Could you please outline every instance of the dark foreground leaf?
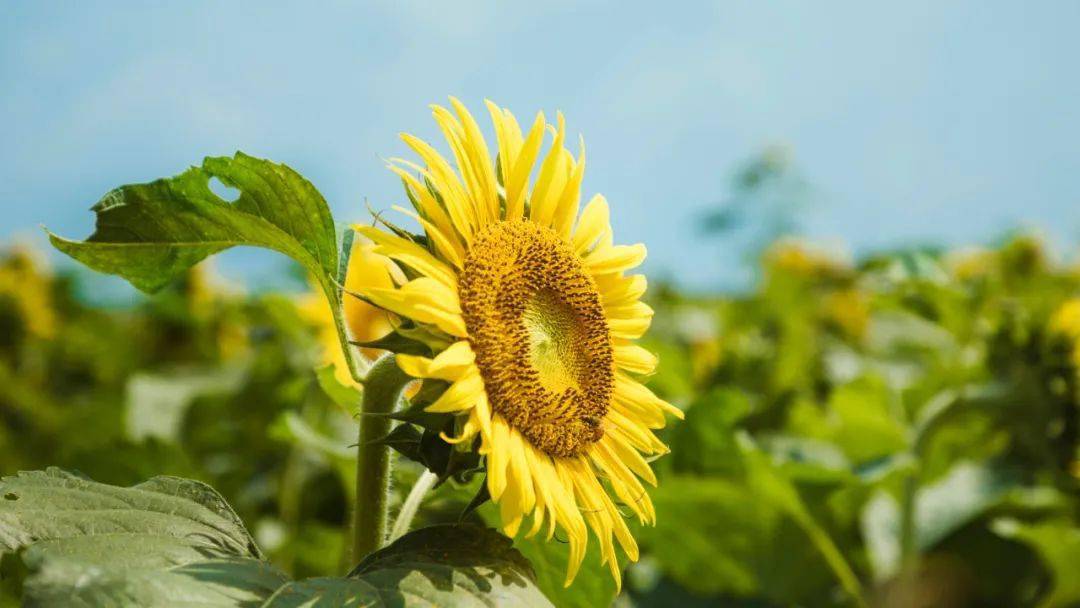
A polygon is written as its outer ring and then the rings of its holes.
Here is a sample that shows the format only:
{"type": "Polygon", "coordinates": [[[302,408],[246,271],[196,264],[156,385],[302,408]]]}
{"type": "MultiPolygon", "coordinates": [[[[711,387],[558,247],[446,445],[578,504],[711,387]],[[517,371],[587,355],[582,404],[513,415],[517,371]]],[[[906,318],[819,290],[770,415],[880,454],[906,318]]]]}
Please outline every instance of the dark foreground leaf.
{"type": "Polygon", "coordinates": [[[321,578],[291,582],[265,560],[238,518],[218,493],[201,482],[161,476],[128,488],[105,485],[55,468],[42,472],[27,472],[0,480],[0,552],[19,552],[29,573],[22,590],[24,605],[32,607],[157,607],[190,606],[230,608],[340,606],[394,607],[435,606],[491,607],[496,606],[542,607],[551,605],[537,587],[532,567],[505,536],[489,529],[468,525],[439,525],[415,531],[363,560],[348,578],[321,578]]]}
{"type": "Polygon", "coordinates": [[[0,550],[22,551],[22,559],[31,572],[24,589],[24,605],[45,607],[114,606],[258,606],[287,580],[264,560],[237,516],[218,493],[201,482],[169,477],[158,477],[128,488],[104,485],[55,468],[40,472],[26,472],[0,480],[0,550]]]}
{"type": "Polygon", "coordinates": [[[0,480],[0,551],[15,551],[35,543],[44,542],[60,553],[71,551],[83,558],[94,558],[94,553],[113,561],[128,559],[141,560],[170,551],[180,555],[199,555],[203,557],[262,557],[254,542],[235,513],[216,491],[201,482],[171,477],[156,477],[135,486],[124,488],[98,483],[55,468],[44,471],[25,472],[0,480]],[[89,539],[99,538],[101,543],[88,543],[89,539]]]}
{"type": "Polygon", "coordinates": [[[387,606],[437,605],[470,606],[517,606],[542,607],[551,605],[537,587],[533,570],[528,561],[513,547],[510,539],[492,530],[472,525],[437,525],[410,532],[389,546],[370,555],[357,566],[349,576],[368,584],[379,593],[380,600],[387,606]]]}
{"type": "Polygon", "coordinates": [[[994,532],[1003,537],[1027,544],[1037,553],[1052,574],[1054,585],[1050,593],[1041,599],[1040,606],[1075,606],[1080,600],[1080,580],[1076,575],[1076,565],[1080,559],[1080,530],[1071,522],[1066,519],[1047,519],[1037,523],[1026,523],[1013,519],[1003,518],[995,521],[993,525],[994,532]]]}
{"type": "Polygon", "coordinates": [[[256,559],[241,558],[197,561],[165,569],[156,569],[135,565],[121,566],[98,562],[92,563],[56,557],[46,559],[39,564],[29,563],[35,574],[27,581],[24,593],[24,605],[34,607],[96,608],[104,606],[143,607],[196,606],[210,608],[255,608],[262,605],[267,597],[287,581],[286,577],[267,563],[256,559]]]}

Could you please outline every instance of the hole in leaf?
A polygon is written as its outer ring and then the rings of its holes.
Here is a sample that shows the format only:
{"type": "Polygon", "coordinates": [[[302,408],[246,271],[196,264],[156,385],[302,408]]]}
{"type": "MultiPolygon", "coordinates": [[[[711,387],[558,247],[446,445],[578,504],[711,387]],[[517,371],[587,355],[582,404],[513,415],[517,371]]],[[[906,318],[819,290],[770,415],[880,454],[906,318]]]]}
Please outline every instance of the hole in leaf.
{"type": "Polygon", "coordinates": [[[211,177],[208,184],[209,189],[217,196],[224,201],[231,203],[236,201],[240,195],[240,191],[236,188],[226,185],[216,177],[211,177]]]}
{"type": "Polygon", "coordinates": [[[9,492],[3,495],[5,500],[14,501],[19,499],[19,495],[14,492],[9,492]]]}

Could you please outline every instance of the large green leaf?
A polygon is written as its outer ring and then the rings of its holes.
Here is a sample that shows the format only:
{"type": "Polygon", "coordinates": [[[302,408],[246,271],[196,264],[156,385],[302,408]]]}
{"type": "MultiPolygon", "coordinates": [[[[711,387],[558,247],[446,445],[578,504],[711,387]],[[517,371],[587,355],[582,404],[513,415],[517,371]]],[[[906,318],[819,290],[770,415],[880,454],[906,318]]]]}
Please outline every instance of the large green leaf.
{"type": "Polygon", "coordinates": [[[95,231],[84,242],[74,241],[49,234],[53,246],[97,271],[120,275],[142,291],[156,291],[203,258],[233,246],[246,245],[270,248],[293,258],[326,283],[339,272],[335,225],[325,200],[309,182],[287,166],[237,153],[234,157],[206,157],[201,167],[193,167],[177,176],[148,183],[123,186],[110,192],[92,208],[97,216],[95,231]],[[239,190],[239,198],[229,203],[209,188],[212,177],[239,190]]]}
{"type": "Polygon", "coordinates": [[[160,606],[250,607],[317,606],[506,606],[539,607],[551,605],[536,585],[533,569],[508,538],[492,530],[470,525],[440,525],[416,530],[363,560],[347,578],[324,578],[291,582],[264,559],[232,510],[216,492],[203,483],[162,476],[128,488],[104,485],[54,468],[44,472],[23,473],[0,481],[0,549],[19,552],[30,573],[23,590],[24,605],[37,607],[160,606]]]}
{"type": "Polygon", "coordinates": [[[824,410],[811,401],[799,402],[792,407],[789,417],[790,433],[830,442],[842,450],[845,456],[854,464],[859,465],[900,452],[907,447],[906,429],[890,405],[891,396],[890,391],[884,382],[870,375],[836,388],[830,396],[824,410]]]}
{"type": "MultiPolygon", "coordinates": [[[[534,567],[537,573],[536,582],[545,595],[560,608],[590,608],[596,606],[608,606],[613,602],[617,594],[615,583],[607,566],[600,563],[600,553],[596,544],[590,542],[583,562],[573,583],[568,587],[564,584],[569,562],[569,547],[556,536],[549,540],[541,533],[525,539],[525,533],[519,533],[514,541],[514,546],[534,567]]],[[[490,525],[497,526],[502,522],[498,509],[492,502],[486,502],[475,511],[490,525]]],[[[486,483],[482,495],[485,500],[491,500],[486,493],[486,483]]]]}
{"type": "Polygon", "coordinates": [[[667,478],[652,493],[657,513],[657,527],[642,527],[636,532],[643,546],[668,576],[695,594],[711,596],[720,594],[745,598],[765,598],[782,603],[792,602],[796,598],[827,593],[832,580],[820,557],[797,526],[790,521],[777,506],[757,495],[741,483],[725,479],[680,476],[667,478]]]}
{"type": "Polygon", "coordinates": [[[44,608],[155,607],[195,606],[206,608],[255,608],[262,605],[267,598],[287,580],[283,575],[265,562],[250,558],[238,558],[195,561],[169,568],[152,568],[129,564],[119,565],[99,558],[91,562],[52,557],[28,564],[37,572],[27,581],[23,599],[26,606],[44,608]]]}
{"type": "Polygon", "coordinates": [[[693,592],[703,595],[721,595],[763,599],[784,604],[798,603],[799,599],[833,593],[838,583],[851,601],[858,603],[862,597],[860,585],[850,565],[824,526],[815,519],[792,482],[743,432],[735,438],[744,475],[723,477],[677,476],[665,478],[652,493],[657,513],[657,527],[641,527],[637,532],[645,548],[656,560],[667,576],[693,592]]]}
{"type": "MultiPolygon", "coordinates": [[[[1036,513],[1057,511],[1064,505],[1062,496],[1052,488],[1022,485],[1014,472],[990,464],[965,461],[957,463],[942,479],[918,488],[914,497],[914,548],[920,552],[927,553],[958,530],[990,512],[1007,508],[1018,513],[1036,513]]],[[[901,565],[901,514],[899,502],[884,489],[879,489],[865,505],[862,520],[862,529],[869,557],[876,578],[884,579],[896,574],[901,565]]]]}
{"type": "Polygon", "coordinates": [[[533,565],[537,571],[537,583],[547,597],[561,608],[591,608],[597,606],[608,606],[613,602],[617,594],[615,583],[607,566],[600,563],[600,552],[595,544],[590,543],[585,559],[573,583],[568,587],[564,584],[569,560],[569,553],[567,545],[554,539],[548,540],[541,534],[525,539],[521,533],[513,544],[533,565]]]}
{"type": "Polygon", "coordinates": [[[1004,518],[994,521],[993,530],[1001,536],[1027,544],[1036,551],[1052,573],[1053,581],[1053,588],[1041,601],[1040,606],[1050,607],[1063,606],[1074,606],[1080,603],[1080,579],[1076,575],[1077,563],[1080,563],[1080,531],[1073,522],[1065,519],[1050,519],[1036,523],[1024,523],[1017,520],[1004,518]]]}
{"type": "Polygon", "coordinates": [[[492,530],[470,525],[437,525],[410,532],[389,546],[370,555],[357,566],[348,578],[318,578],[286,584],[266,604],[266,608],[294,608],[315,606],[380,607],[427,606],[484,607],[498,606],[539,607],[552,606],[537,587],[531,565],[512,547],[511,540],[492,530]]]}
{"type": "Polygon", "coordinates": [[[736,439],[736,425],[753,409],[750,401],[744,393],[729,389],[717,389],[695,401],[687,411],[685,421],[675,427],[671,433],[671,443],[673,466],[681,473],[711,474],[720,476],[741,473],[742,464],[736,439]]]}
{"type": "MultiPolygon", "coordinates": [[[[15,551],[39,541],[58,541],[100,536],[130,544],[132,551],[145,551],[149,541],[183,545],[213,557],[261,557],[259,550],[239,519],[221,496],[210,487],[200,482],[172,477],[157,477],[129,488],[121,488],[95,482],[52,467],[46,471],[24,472],[0,481],[0,551],[15,551]]],[[[120,559],[115,545],[104,542],[100,545],[103,558],[120,559]]]]}
{"type": "Polygon", "coordinates": [[[23,550],[23,560],[32,572],[24,591],[25,605],[47,607],[88,606],[257,606],[287,579],[261,559],[260,552],[234,512],[215,490],[199,482],[162,476],[125,489],[95,482],[57,469],[42,472],[28,472],[0,480],[0,550],[9,551],[23,550]]]}
{"type": "Polygon", "coordinates": [[[151,436],[167,443],[177,442],[184,415],[193,401],[202,395],[236,391],[243,378],[239,366],[217,368],[177,370],[166,374],[136,373],[128,381],[126,388],[126,411],[125,420],[127,436],[138,442],[151,436]]]}

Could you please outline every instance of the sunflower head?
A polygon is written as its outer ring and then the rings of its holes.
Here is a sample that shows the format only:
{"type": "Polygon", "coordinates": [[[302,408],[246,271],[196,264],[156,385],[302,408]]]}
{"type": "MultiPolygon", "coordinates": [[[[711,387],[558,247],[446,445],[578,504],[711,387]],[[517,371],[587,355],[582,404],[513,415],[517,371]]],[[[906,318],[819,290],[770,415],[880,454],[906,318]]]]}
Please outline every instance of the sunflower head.
{"type": "Polygon", "coordinates": [[[375,243],[377,252],[398,262],[405,275],[391,285],[357,285],[358,296],[400,317],[412,330],[436,337],[430,357],[402,354],[397,357],[402,370],[416,378],[442,380],[447,388],[425,409],[455,417],[456,436],[442,435],[447,442],[475,447],[485,458],[487,491],[500,509],[504,532],[516,536],[526,516],[531,518],[530,536],[545,530],[549,539],[560,527],[570,540],[569,585],[584,557],[590,527],[617,582],[621,578],[614,542],[634,561],[639,551],[617,506],[622,503],[644,524],[656,517],[643,483],[657,483],[646,458],[668,451],[652,432],[665,425],[665,412],[681,417],[681,411],[655,396],[638,379],[654,371],[656,357],[633,343],[649,326],[653,311],[640,300],[647,285],[643,276],[626,274],[644,260],[645,247],[613,245],[607,201],[597,194],[580,210],[580,193],[585,164],[584,143],[576,157],[565,147],[565,123],[560,113],[554,126],[540,112],[525,131],[509,111],[487,102],[496,138],[494,158],[474,117],[454,98],[451,110],[434,105],[433,114],[447,140],[453,163],[417,137],[402,135],[420,162],[392,158],[390,168],[402,179],[413,210],[399,209],[419,222],[424,234],[416,237],[398,228],[357,227],[358,231],[375,243]],[[541,152],[548,134],[552,139],[545,154],[541,152]]]}
{"type": "Polygon", "coordinates": [[[613,386],[612,343],[596,284],[584,270],[576,255],[553,231],[533,222],[518,220],[492,223],[481,231],[466,258],[459,281],[462,314],[492,408],[545,453],[562,457],[576,457],[603,436],[602,421],[607,412],[613,386]]]}

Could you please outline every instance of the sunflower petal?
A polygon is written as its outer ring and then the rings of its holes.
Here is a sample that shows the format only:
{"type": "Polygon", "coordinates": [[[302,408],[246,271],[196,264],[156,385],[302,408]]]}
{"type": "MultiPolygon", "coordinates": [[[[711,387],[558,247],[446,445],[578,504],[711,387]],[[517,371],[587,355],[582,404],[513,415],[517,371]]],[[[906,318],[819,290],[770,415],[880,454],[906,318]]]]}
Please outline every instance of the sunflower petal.
{"type": "Polygon", "coordinates": [[[639,265],[643,262],[647,254],[645,246],[641,243],[633,245],[619,245],[603,247],[598,247],[584,259],[584,266],[595,275],[600,274],[623,272],[639,265]]]}
{"type": "Polygon", "coordinates": [[[506,219],[517,219],[523,216],[525,205],[525,196],[529,178],[543,142],[544,128],[546,124],[544,114],[539,111],[520,149],[515,155],[513,168],[506,186],[506,219]]]}
{"type": "Polygon", "coordinates": [[[606,199],[598,193],[587,204],[581,215],[571,240],[571,245],[578,254],[586,253],[606,231],[610,232],[610,213],[606,199]]]}
{"type": "Polygon", "coordinates": [[[399,236],[380,230],[373,226],[354,226],[354,230],[371,240],[378,245],[376,252],[396,260],[439,282],[456,292],[457,280],[456,272],[450,267],[433,256],[427,249],[416,243],[399,236]]]}
{"type": "Polygon", "coordinates": [[[475,356],[467,340],[461,340],[453,344],[433,358],[403,354],[397,354],[396,360],[399,367],[407,374],[416,378],[435,378],[453,382],[459,379],[474,366],[475,356]]]}
{"type": "Polygon", "coordinates": [[[653,373],[658,364],[657,356],[639,345],[620,341],[613,346],[614,361],[617,366],[631,373],[646,375],[653,373]]]}
{"type": "Polygon", "coordinates": [[[374,304],[404,317],[411,318],[419,322],[432,324],[454,336],[463,337],[468,336],[456,292],[449,289],[434,279],[422,277],[408,282],[398,289],[373,288],[364,288],[359,292],[374,304]]]}
{"type": "Polygon", "coordinates": [[[452,413],[470,409],[474,407],[483,394],[483,386],[482,381],[478,373],[471,369],[459,379],[450,385],[442,395],[433,403],[425,408],[425,411],[435,413],[452,413]]]}

